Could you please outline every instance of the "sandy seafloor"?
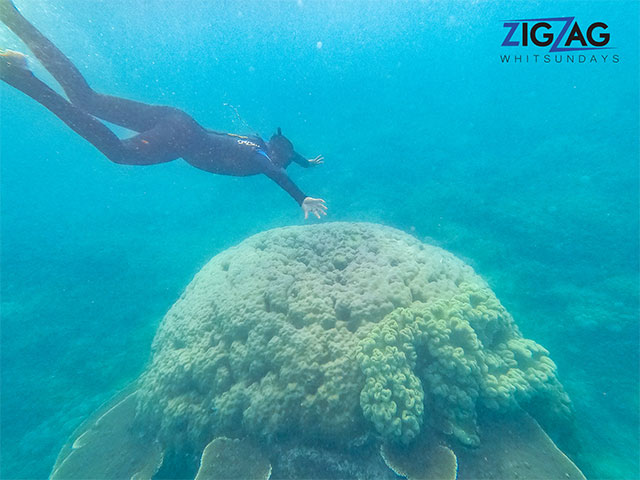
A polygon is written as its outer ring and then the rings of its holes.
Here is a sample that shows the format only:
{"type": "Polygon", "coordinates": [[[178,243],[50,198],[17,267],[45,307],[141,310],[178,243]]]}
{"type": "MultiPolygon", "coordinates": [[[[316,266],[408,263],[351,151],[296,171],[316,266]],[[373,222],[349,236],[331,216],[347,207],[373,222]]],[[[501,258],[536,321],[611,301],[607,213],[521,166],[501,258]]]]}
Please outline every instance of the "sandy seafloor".
{"type": "MultiPolygon", "coordinates": [[[[525,334],[548,348],[575,406],[578,437],[570,455],[589,478],[639,478],[638,325],[638,2],[331,2],[151,1],[15,0],[21,11],[64,50],[99,91],[182,107],[210,128],[247,133],[247,129],[223,103],[232,103],[254,130],[268,137],[278,125],[304,155],[325,154],[326,165],[309,171],[290,166],[290,174],[306,193],[327,199],[330,220],[371,221],[396,227],[455,252],[485,277],[525,334]],[[608,23],[619,64],[499,64],[505,19],[567,16],[608,23]]],[[[254,233],[273,227],[303,223],[300,210],[286,194],[264,177],[232,178],[201,173],[181,161],[147,168],[113,165],[37,103],[2,84],[1,127],[2,327],[1,478],[42,478],[48,474],[59,449],[73,429],[100,404],[139,375],[146,363],[157,323],[195,273],[213,255],[254,233]]],[[[0,31],[0,46],[24,49],[4,27],[0,31]]],[[[37,74],[51,80],[37,64],[37,74]]]]}

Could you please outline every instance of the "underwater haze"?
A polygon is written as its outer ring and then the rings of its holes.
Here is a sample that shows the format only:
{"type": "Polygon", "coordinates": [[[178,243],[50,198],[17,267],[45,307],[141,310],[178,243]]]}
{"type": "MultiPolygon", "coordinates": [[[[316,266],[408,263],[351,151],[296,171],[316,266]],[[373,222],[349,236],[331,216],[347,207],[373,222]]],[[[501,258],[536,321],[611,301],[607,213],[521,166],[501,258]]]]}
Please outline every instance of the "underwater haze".
{"type": "MultiPolygon", "coordinates": [[[[487,2],[471,1],[323,1],[14,0],[19,10],[73,61],[96,91],[181,108],[209,128],[242,134],[258,133],[267,139],[279,126],[303,156],[325,155],[325,165],[310,169],[288,168],[292,178],[309,196],[325,198],[329,211],[325,221],[368,221],[392,226],[457,254],[486,279],[523,334],[547,348],[575,408],[576,435],[561,446],[589,479],[639,479],[639,169],[638,1],[487,2]],[[618,63],[501,63],[506,19],[575,16],[584,26],[597,21],[607,22],[618,63]]],[[[222,177],[194,169],[182,160],[146,167],[113,164],[41,105],[3,83],[1,91],[1,478],[47,478],[62,445],[84,418],[139,376],[149,361],[151,342],[160,321],[194,275],[214,255],[253,234],[275,227],[305,223],[300,207],[267,177],[222,177]]],[[[4,25],[0,25],[0,47],[30,53],[4,25]]],[[[38,76],[61,90],[33,57],[30,65],[38,76]]]]}

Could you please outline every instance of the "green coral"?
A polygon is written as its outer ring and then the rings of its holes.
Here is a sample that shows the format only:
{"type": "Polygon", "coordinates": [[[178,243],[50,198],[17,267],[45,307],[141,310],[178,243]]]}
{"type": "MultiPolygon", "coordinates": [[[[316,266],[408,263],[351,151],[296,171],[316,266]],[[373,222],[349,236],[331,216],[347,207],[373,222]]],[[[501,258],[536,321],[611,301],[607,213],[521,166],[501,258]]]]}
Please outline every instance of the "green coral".
{"type": "Polygon", "coordinates": [[[139,417],[159,428],[162,440],[179,448],[190,446],[197,451],[215,437],[252,435],[268,438],[286,435],[346,442],[361,434],[373,433],[393,442],[410,443],[427,423],[470,444],[477,443],[476,407],[480,405],[504,411],[535,398],[547,400],[550,408],[565,414],[570,405],[555,375],[555,366],[541,346],[522,337],[512,319],[483,280],[470,267],[446,251],[423,243],[397,230],[372,224],[335,223],[303,227],[289,227],[261,233],[217,255],[199,272],[163,320],[154,341],[152,361],[140,380],[139,417]]]}
{"type": "Polygon", "coordinates": [[[385,317],[360,343],[357,359],[365,376],[365,383],[360,396],[360,402],[364,416],[372,422],[380,434],[387,438],[399,439],[408,444],[419,432],[422,424],[424,393],[420,379],[414,373],[417,355],[414,346],[414,338],[413,317],[407,309],[398,309],[385,317]]]}
{"type": "Polygon", "coordinates": [[[427,411],[433,424],[441,430],[454,435],[463,443],[474,445],[479,441],[476,422],[476,405],[480,402],[490,409],[509,410],[519,402],[524,405],[534,397],[546,397],[559,413],[566,415],[570,411],[569,400],[555,376],[555,366],[545,349],[532,341],[522,338],[511,318],[487,286],[479,282],[471,283],[463,282],[458,285],[458,292],[447,300],[439,298],[430,301],[413,303],[410,307],[396,310],[383,319],[360,344],[359,360],[366,379],[361,398],[363,413],[383,436],[408,444],[419,433],[423,418],[423,411],[427,411]],[[413,399],[420,399],[417,407],[413,399]]]}

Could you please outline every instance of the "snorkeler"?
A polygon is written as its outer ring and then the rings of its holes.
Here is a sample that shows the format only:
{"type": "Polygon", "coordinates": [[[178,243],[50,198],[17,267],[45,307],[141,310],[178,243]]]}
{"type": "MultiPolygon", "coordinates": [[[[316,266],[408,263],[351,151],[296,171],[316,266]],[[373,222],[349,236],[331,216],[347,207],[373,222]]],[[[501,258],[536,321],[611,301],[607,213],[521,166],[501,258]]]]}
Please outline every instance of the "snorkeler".
{"type": "Polygon", "coordinates": [[[324,199],[308,197],[292,182],[285,170],[293,161],[306,168],[324,163],[322,155],[307,160],[295,151],[291,142],[279,130],[266,142],[257,136],[242,136],[218,132],[203,128],[190,115],[176,108],[148,104],[98,93],[92,90],[80,72],[58,48],[22,16],[10,0],[0,0],[0,20],[22,40],[61,86],[69,99],[64,98],[35,76],[28,67],[26,57],[21,53],[8,50],[0,53],[0,79],[21,91],[44,106],[95,147],[110,160],[116,163],[131,165],[149,165],[163,163],[182,158],[192,166],[216,174],[239,176],[265,174],[287,192],[302,208],[306,219],[311,213],[318,218],[327,213],[324,199]],[[120,139],[97,118],[139,132],[131,138],[120,139]]]}

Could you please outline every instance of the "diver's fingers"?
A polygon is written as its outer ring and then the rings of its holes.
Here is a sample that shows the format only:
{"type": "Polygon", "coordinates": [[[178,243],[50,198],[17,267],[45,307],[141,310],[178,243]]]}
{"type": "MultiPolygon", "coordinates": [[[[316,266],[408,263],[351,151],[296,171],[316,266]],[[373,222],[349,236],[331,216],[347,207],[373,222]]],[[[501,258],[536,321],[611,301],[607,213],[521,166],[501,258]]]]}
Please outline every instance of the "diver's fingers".
{"type": "Polygon", "coordinates": [[[320,203],[319,202],[318,207],[323,209],[326,210],[329,208],[324,204],[320,203]]]}
{"type": "Polygon", "coordinates": [[[313,212],[314,214],[317,218],[318,219],[320,219],[320,216],[317,210],[314,210],[313,212]]]}
{"type": "Polygon", "coordinates": [[[305,211],[305,218],[304,216],[305,220],[308,219],[308,211],[305,211]]]}

